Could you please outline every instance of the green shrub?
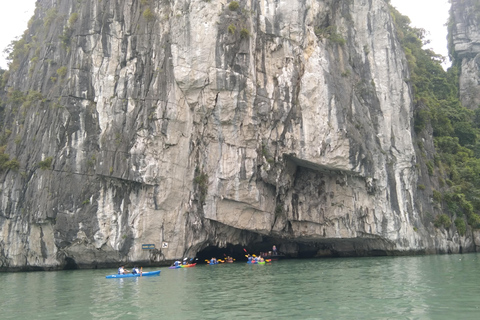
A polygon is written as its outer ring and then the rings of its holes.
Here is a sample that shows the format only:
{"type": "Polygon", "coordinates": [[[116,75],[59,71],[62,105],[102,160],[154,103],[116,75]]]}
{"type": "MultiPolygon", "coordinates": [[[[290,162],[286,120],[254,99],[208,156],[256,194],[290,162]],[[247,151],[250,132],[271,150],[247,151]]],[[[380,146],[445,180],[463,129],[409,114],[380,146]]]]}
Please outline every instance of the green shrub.
{"type": "Polygon", "coordinates": [[[477,133],[470,122],[462,121],[464,122],[458,122],[454,124],[454,132],[456,136],[459,140],[460,145],[464,146],[469,145],[475,145],[477,137],[477,133]]]}
{"type": "Polygon", "coordinates": [[[18,40],[13,40],[3,52],[7,55],[6,59],[11,62],[9,66],[10,71],[18,70],[22,59],[27,56],[31,47],[31,44],[27,43],[26,38],[25,40],[25,33],[24,36],[18,40]]]}
{"type": "Polygon", "coordinates": [[[143,17],[148,21],[150,21],[154,19],[155,17],[154,13],[152,12],[150,8],[146,8],[143,13],[143,17]]]}
{"type": "Polygon", "coordinates": [[[468,223],[471,227],[475,229],[479,229],[480,227],[480,216],[478,214],[474,213],[473,213],[468,216],[468,223]]]}
{"type": "Polygon", "coordinates": [[[42,101],[44,99],[43,95],[39,92],[34,90],[30,91],[29,92],[25,98],[23,103],[22,106],[26,108],[30,107],[34,102],[42,101]]]}
{"type": "Polygon", "coordinates": [[[236,11],[239,7],[239,3],[236,1],[231,1],[228,5],[229,10],[234,11],[236,11]]]}
{"type": "Polygon", "coordinates": [[[248,29],[244,28],[242,28],[240,32],[240,37],[243,38],[248,38],[250,35],[250,33],[248,29]]]}
{"type": "Polygon", "coordinates": [[[53,159],[52,157],[48,157],[38,163],[40,169],[45,170],[50,169],[53,161],[53,159]]]}
{"type": "Polygon", "coordinates": [[[2,147],[0,147],[0,154],[3,154],[5,150],[6,146],[5,145],[7,144],[7,140],[10,136],[12,132],[10,129],[6,128],[5,128],[4,132],[1,136],[0,134],[0,145],[4,146],[2,147]]]}
{"type": "Polygon", "coordinates": [[[228,32],[232,34],[235,34],[236,28],[236,26],[232,24],[230,24],[227,29],[228,29],[228,32]]]}
{"type": "Polygon", "coordinates": [[[196,174],[194,179],[194,183],[198,185],[200,195],[200,199],[199,199],[201,203],[204,203],[208,190],[208,175],[205,173],[201,172],[199,168],[196,168],[195,172],[196,174]]]}
{"type": "Polygon", "coordinates": [[[78,19],[78,12],[77,14],[76,12],[71,14],[69,19],[68,22],[68,26],[71,27],[73,26],[78,19]]]}
{"type": "Polygon", "coordinates": [[[426,125],[430,120],[431,115],[429,110],[425,108],[419,110],[415,112],[414,117],[414,130],[417,134],[421,132],[424,128],[425,130],[426,125]]]}
{"type": "Polygon", "coordinates": [[[6,147],[7,146],[1,146],[0,149],[0,168],[3,169],[5,165],[9,160],[9,155],[5,153],[6,147]]]}
{"type": "Polygon", "coordinates": [[[458,217],[458,218],[455,219],[454,223],[456,227],[458,232],[461,236],[465,235],[466,231],[466,224],[463,218],[458,217]]]}
{"type": "Polygon", "coordinates": [[[434,173],[434,165],[432,161],[430,159],[426,164],[428,173],[431,177],[434,173]]]}
{"type": "Polygon", "coordinates": [[[44,22],[44,26],[47,27],[54,21],[57,16],[58,11],[57,10],[56,8],[50,8],[46,13],[45,19],[44,22]]]}
{"type": "Polygon", "coordinates": [[[314,31],[315,35],[320,39],[325,38],[337,44],[342,46],[346,44],[346,41],[341,34],[337,32],[337,30],[336,26],[329,26],[325,28],[316,27],[314,31]]]}
{"type": "Polygon", "coordinates": [[[18,104],[22,104],[25,100],[25,96],[23,92],[18,90],[12,90],[7,92],[7,102],[9,103],[18,104]]]}
{"type": "Polygon", "coordinates": [[[444,179],[440,177],[438,177],[438,180],[440,187],[444,187],[445,185],[446,184],[444,179]]]}
{"type": "Polygon", "coordinates": [[[58,69],[57,70],[56,72],[59,77],[64,77],[67,73],[67,68],[68,67],[64,66],[58,69]]]}
{"type": "Polygon", "coordinates": [[[442,200],[442,193],[436,190],[433,190],[433,199],[436,203],[440,203],[442,200]]]}
{"type": "Polygon", "coordinates": [[[444,214],[441,214],[437,216],[434,221],[434,226],[438,228],[442,226],[446,227],[444,228],[448,228],[450,227],[452,223],[448,215],[444,214]]]}
{"type": "Polygon", "coordinates": [[[4,170],[8,169],[16,171],[19,169],[20,165],[19,161],[17,159],[13,159],[5,162],[1,165],[1,169],[4,170]]]}
{"type": "Polygon", "coordinates": [[[65,49],[69,47],[71,43],[71,38],[73,34],[73,28],[69,27],[66,27],[63,32],[61,36],[59,38],[61,42],[63,48],[65,49]]]}

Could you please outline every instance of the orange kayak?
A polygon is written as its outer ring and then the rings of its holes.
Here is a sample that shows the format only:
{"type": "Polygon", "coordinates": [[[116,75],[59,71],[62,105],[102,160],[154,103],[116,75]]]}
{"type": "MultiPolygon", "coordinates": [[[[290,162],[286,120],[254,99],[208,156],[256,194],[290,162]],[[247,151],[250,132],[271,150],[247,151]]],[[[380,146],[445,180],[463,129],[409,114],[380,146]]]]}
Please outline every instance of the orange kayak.
{"type": "Polygon", "coordinates": [[[192,263],[194,264],[182,265],[179,267],[184,268],[195,267],[196,265],[196,263],[192,263]]]}

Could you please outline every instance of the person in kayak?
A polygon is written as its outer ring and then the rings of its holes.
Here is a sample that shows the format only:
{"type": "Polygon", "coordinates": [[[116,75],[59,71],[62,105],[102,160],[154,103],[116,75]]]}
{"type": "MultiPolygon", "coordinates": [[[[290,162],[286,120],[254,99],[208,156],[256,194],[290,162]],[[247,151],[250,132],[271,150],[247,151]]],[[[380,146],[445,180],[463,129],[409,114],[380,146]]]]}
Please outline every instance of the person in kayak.
{"type": "Polygon", "coordinates": [[[118,269],[118,274],[124,274],[129,272],[128,270],[124,268],[124,265],[121,265],[118,269]]]}
{"type": "Polygon", "coordinates": [[[132,274],[140,274],[141,273],[137,266],[134,266],[133,270],[132,268],[132,274]]]}

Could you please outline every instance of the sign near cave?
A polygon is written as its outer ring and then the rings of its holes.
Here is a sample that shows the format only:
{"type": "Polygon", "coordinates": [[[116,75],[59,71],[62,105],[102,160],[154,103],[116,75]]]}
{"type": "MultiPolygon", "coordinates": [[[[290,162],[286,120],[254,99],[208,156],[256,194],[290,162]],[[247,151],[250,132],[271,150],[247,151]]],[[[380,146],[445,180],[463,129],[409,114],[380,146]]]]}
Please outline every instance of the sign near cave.
{"type": "Polygon", "coordinates": [[[162,242],[162,248],[168,248],[168,242],[162,242]]]}
{"type": "Polygon", "coordinates": [[[142,249],[145,250],[151,250],[155,249],[155,244],[142,244],[142,249]]]}

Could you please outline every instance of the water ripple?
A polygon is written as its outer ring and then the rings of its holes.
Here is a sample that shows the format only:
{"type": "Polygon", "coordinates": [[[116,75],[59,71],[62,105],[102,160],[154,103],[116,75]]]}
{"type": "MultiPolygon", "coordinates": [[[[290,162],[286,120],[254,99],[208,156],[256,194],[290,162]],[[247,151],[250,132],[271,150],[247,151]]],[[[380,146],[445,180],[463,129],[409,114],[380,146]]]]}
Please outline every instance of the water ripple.
{"type": "Polygon", "coordinates": [[[211,266],[203,265],[187,269],[163,269],[159,277],[104,279],[108,271],[100,270],[0,274],[2,297],[0,301],[0,313],[3,319],[153,319],[159,318],[180,319],[229,319],[234,318],[297,319],[446,319],[478,319],[480,254],[465,255],[309,260],[280,261],[265,265],[249,265],[245,263],[211,266]]]}

